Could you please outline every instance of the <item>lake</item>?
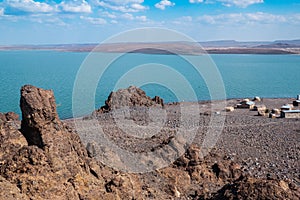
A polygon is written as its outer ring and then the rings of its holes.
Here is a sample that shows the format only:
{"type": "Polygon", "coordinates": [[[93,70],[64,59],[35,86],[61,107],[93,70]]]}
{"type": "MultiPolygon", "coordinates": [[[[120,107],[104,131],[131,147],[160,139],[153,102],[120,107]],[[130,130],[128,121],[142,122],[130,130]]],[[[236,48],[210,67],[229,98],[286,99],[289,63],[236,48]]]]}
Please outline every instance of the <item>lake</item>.
{"type": "MultiPolygon", "coordinates": [[[[72,117],[72,97],[73,87],[79,68],[89,53],[83,52],[36,51],[0,51],[0,89],[1,93],[0,98],[0,112],[7,112],[12,111],[20,114],[19,103],[21,85],[30,84],[47,89],[53,89],[56,99],[58,112],[61,118],[63,119],[72,117]]],[[[249,55],[231,54],[229,55],[211,55],[222,77],[226,92],[226,98],[235,98],[254,97],[254,96],[279,98],[284,97],[296,97],[300,92],[300,55],[249,55]]],[[[97,108],[104,104],[105,100],[120,78],[134,67],[148,63],[149,67],[153,63],[157,63],[171,67],[188,80],[195,91],[198,100],[210,100],[210,95],[204,81],[187,62],[175,55],[162,55],[140,54],[131,53],[124,56],[113,62],[100,79],[95,96],[95,107],[97,108]]],[[[185,90],[181,84],[176,85],[183,94],[184,98],[178,99],[176,95],[168,88],[154,83],[147,84],[142,87],[151,98],[156,95],[160,96],[167,102],[190,100],[188,95],[184,96],[185,90]]],[[[175,79],[169,74],[163,74],[165,79],[175,79]]],[[[151,74],[141,74],[140,78],[151,76],[151,74]]],[[[128,84],[133,85],[136,81],[132,79],[128,84]]],[[[113,54],[107,54],[109,57],[113,54]]]]}

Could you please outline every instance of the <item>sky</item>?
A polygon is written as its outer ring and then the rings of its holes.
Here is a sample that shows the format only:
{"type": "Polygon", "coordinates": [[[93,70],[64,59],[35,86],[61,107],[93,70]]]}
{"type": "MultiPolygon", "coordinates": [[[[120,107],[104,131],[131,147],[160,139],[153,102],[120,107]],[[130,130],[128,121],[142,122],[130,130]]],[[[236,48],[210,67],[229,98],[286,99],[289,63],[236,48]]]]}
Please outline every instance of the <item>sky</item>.
{"type": "Polygon", "coordinates": [[[181,32],[189,36],[198,41],[225,40],[252,41],[270,41],[288,39],[300,39],[300,0],[68,0],[0,0],[0,45],[23,44],[68,44],[73,43],[98,43],[114,35],[127,30],[146,27],[159,27],[171,29],[181,32]]]}

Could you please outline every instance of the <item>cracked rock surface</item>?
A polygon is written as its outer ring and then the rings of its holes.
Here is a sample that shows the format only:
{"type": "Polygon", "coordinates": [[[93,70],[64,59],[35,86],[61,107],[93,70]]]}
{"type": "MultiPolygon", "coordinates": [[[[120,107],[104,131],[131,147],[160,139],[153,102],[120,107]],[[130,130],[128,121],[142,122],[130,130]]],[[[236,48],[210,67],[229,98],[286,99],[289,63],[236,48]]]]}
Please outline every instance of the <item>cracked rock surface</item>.
{"type": "MultiPolygon", "coordinates": [[[[201,147],[197,143],[192,144],[182,156],[165,168],[145,173],[125,173],[111,168],[96,160],[89,149],[89,153],[76,132],[72,127],[72,121],[61,121],[57,115],[54,93],[50,90],[46,90],[28,85],[21,87],[21,97],[20,104],[22,112],[22,122],[15,113],[0,114],[0,199],[100,199],[260,199],[300,199],[299,185],[288,179],[280,179],[280,177],[255,177],[250,174],[247,169],[256,163],[235,159],[231,150],[227,152],[213,151],[205,157],[201,157],[201,147]]],[[[121,94],[133,93],[134,99],[127,97],[119,101],[117,105],[134,106],[151,106],[156,104],[163,105],[163,100],[158,97],[153,99],[146,97],[145,93],[136,88],[129,88],[121,94]]],[[[162,132],[161,137],[153,137],[153,142],[158,143],[148,148],[159,148],[170,141],[167,130],[165,136],[162,132]]],[[[110,123],[109,119],[105,121],[109,113],[98,113],[98,117],[104,123],[110,123]]],[[[176,127],[176,115],[173,121],[166,125],[165,130],[176,127]]],[[[150,120],[142,116],[136,115],[134,120],[143,124],[143,119],[150,120]]],[[[121,136],[111,132],[115,129],[109,128],[107,134],[111,133],[117,141],[121,136]]],[[[176,105],[164,105],[173,109],[177,112],[176,105]]],[[[226,129],[233,129],[232,133],[236,133],[235,128],[227,125],[226,129]]],[[[130,149],[139,152],[139,146],[130,149]]],[[[114,107],[108,99],[107,106],[114,107]]]]}

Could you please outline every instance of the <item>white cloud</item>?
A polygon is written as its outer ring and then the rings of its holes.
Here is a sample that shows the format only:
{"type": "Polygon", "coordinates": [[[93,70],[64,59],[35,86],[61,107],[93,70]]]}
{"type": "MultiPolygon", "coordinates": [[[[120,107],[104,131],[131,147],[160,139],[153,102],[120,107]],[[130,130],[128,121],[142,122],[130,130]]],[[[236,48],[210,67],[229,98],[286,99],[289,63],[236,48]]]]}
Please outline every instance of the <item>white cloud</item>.
{"type": "Polygon", "coordinates": [[[204,23],[222,25],[231,25],[250,24],[262,24],[283,23],[287,21],[287,17],[283,15],[276,15],[268,13],[258,12],[254,13],[232,13],[228,14],[212,15],[205,15],[198,17],[197,21],[204,23]]]}
{"type": "Polygon", "coordinates": [[[207,1],[201,0],[189,0],[189,2],[193,4],[198,3],[212,3],[219,2],[223,4],[223,5],[228,7],[235,6],[243,8],[245,8],[253,4],[265,3],[264,2],[264,0],[205,0],[207,1]]]}
{"type": "Polygon", "coordinates": [[[114,14],[109,12],[105,12],[101,13],[102,15],[103,16],[111,19],[115,19],[118,17],[114,14]]]}
{"type": "Polygon", "coordinates": [[[247,19],[250,21],[256,21],[266,23],[270,23],[277,22],[275,23],[282,22],[286,22],[286,17],[281,15],[277,15],[266,13],[261,12],[257,12],[255,13],[249,13],[245,14],[247,19]]]}
{"type": "Polygon", "coordinates": [[[62,10],[62,11],[66,12],[79,13],[91,13],[92,11],[92,9],[90,5],[84,0],[80,1],[73,1],[69,2],[63,1],[59,4],[59,6],[62,10]]]}
{"type": "Polygon", "coordinates": [[[107,21],[105,19],[101,18],[96,18],[90,17],[80,16],[80,20],[81,19],[85,20],[92,24],[98,25],[102,25],[107,24],[107,21]]]}
{"type": "Polygon", "coordinates": [[[116,20],[111,20],[110,23],[114,24],[118,24],[118,21],[116,20]]]}
{"type": "Polygon", "coordinates": [[[130,20],[130,21],[134,20],[142,22],[144,22],[148,21],[147,16],[141,15],[143,16],[134,16],[133,14],[129,13],[125,13],[119,16],[120,19],[130,20]]]}
{"type": "Polygon", "coordinates": [[[136,19],[139,21],[146,22],[148,20],[146,16],[136,16],[136,19]]]}
{"type": "Polygon", "coordinates": [[[191,22],[193,19],[191,16],[184,16],[180,19],[183,21],[191,22]]]}
{"type": "Polygon", "coordinates": [[[132,3],[136,3],[140,4],[144,2],[144,0],[103,0],[103,2],[111,3],[113,4],[120,5],[124,5],[132,3]]]}
{"type": "Polygon", "coordinates": [[[198,21],[210,24],[214,24],[217,22],[215,21],[219,19],[219,18],[218,14],[217,16],[204,15],[199,17],[198,16],[198,21]]]}
{"type": "Polygon", "coordinates": [[[129,20],[133,20],[134,18],[134,16],[133,15],[129,13],[126,13],[120,16],[123,18],[129,20]]]}
{"type": "Polygon", "coordinates": [[[300,24],[300,14],[295,14],[293,15],[288,17],[287,20],[288,21],[292,24],[300,24]]]}
{"type": "Polygon", "coordinates": [[[155,4],[155,7],[162,10],[165,10],[166,7],[173,6],[176,4],[168,0],[161,0],[161,1],[155,4]]]}
{"type": "Polygon", "coordinates": [[[4,14],[4,8],[0,8],[0,16],[3,16],[4,14]]]}
{"type": "Polygon", "coordinates": [[[38,2],[37,2],[33,0],[7,0],[4,2],[6,6],[19,10],[24,12],[41,13],[46,13],[51,12],[55,10],[52,6],[46,3],[38,2]]]}
{"type": "Polygon", "coordinates": [[[203,3],[205,1],[203,0],[189,0],[190,3],[203,3]]]}
{"type": "Polygon", "coordinates": [[[145,10],[148,9],[144,6],[140,4],[134,3],[136,4],[131,4],[131,8],[138,10],[142,10],[140,11],[145,10]]]}
{"type": "Polygon", "coordinates": [[[61,19],[52,15],[53,14],[35,14],[33,15],[27,16],[26,18],[31,21],[34,22],[44,24],[52,24],[60,26],[67,26],[67,24],[61,19]]]}
{"type": "Polygon", "coordinates": [[[127,0],[123,1],[119,0],[115,0],[111,1],[106,0],[104,1],[97,1],[96,5],[100,6],[104,8],[110,9],[115,11],[126,12],[139,12],[148,9],[148,7],[141,5],[144,1],[145,0],[127,0]]]}
{"type": "Polygon", "coordinates": [[[174,24],[181,25],[190,25],[191,23],[192,21],[193,23],[193,17],[189,16],[185,16],[178,18],[171,22],[174,24]]]}
{"type": "Polygon", "coordinates": [[[222,3],[224,4],[222,5],[228,6],[229,6],[229,7],[234,5],[235,6],[244,8],[248,7],[248,6],[253,4],[264,3],[264,0],[216,0],[222,3]]]}

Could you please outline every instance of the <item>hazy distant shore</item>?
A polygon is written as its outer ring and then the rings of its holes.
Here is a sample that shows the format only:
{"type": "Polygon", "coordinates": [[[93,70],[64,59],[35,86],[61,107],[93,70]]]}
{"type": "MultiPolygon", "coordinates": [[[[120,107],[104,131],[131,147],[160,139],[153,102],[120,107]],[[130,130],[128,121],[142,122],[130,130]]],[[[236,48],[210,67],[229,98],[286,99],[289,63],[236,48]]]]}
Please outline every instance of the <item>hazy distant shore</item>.
{"type": "Polygon", "coordinates": [[[122,53],[126,52],[131,53],[158,54],[173,54],[196,55],[207,54],[205,53],[214,54],[300,54],[300,40],[292,40],[290,41],[259,42],[247,42],[225,41],[217,41],[197,43],[177,42],[155,43],[122,43],[100,44],[102,45],[94,44],[69,44],[47,45],[0,45],[0,50],[46,50],[55,51],[78,52],[90,52],[92,51],[108,53],[122,53]]]}

